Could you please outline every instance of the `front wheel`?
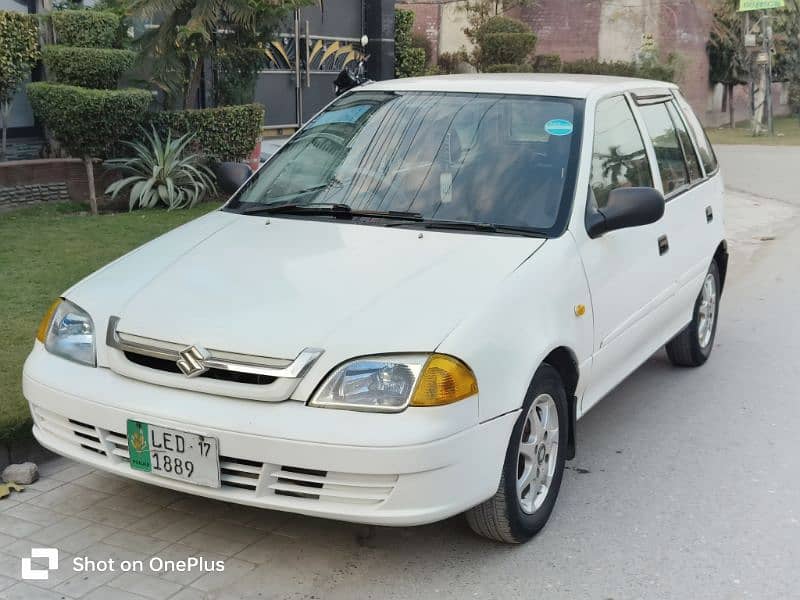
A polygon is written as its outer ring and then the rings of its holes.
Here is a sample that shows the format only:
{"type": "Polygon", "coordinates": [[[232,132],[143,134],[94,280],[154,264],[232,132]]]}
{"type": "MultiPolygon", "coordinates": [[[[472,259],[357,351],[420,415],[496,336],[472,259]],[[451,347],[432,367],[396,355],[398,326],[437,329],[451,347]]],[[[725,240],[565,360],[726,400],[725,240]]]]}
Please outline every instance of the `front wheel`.
{"type": "Polygon", "coordinates": [[[491,539],[508,543],[525,543],[544,527],[555,505],[563,475],[569,423],[565,389],[558,372],[546,363],[537,370],[524,402],[509,443],[499,486],[493,497],[468,511],[465,516],[471,528],[478,534],[491,539]]]}
{"type": "Polygon", "coordinates": [[[701,366],[708,360],[714,345],[719,310],[720,278],[719,270],[716,262],[712,261],[695,304],[692,320],[687,327],[666,345],[667,356],[675,366],[696,367],[701,366]]]}

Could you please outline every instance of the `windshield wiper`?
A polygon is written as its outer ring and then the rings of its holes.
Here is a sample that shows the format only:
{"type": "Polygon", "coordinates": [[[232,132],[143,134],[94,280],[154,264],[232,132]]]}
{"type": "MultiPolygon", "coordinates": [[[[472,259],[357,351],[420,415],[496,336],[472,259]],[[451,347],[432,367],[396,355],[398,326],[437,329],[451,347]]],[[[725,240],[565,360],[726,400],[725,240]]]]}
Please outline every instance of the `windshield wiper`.
{"type": "Polygon", "coordinates": [[[240,214],[253,215],[285,214],[292,215],[327,216],[342,219],[351,219],[355,217],[363,217],[389,219],[408,221],[423,221],[422,215],[414,212],[398,211],[375,211],[352,209],[349,205],[340,203],[285,203],[272,205],[260,205],[252,206],[240,211],[240,214]]]}
{"type": "MultiPolygon", "coordinates": [[[[543,230],[528,227],[503,225],[481,222],[475,222],[453,221],[429,219],[424,219],[419,224],[425,228],[429,229],[485,232],[489,233],[541,238],[547,237],[547,232],[543,230]]],[[[405,223],[388,224],[387,227],[409,225],[405,223]]]]}

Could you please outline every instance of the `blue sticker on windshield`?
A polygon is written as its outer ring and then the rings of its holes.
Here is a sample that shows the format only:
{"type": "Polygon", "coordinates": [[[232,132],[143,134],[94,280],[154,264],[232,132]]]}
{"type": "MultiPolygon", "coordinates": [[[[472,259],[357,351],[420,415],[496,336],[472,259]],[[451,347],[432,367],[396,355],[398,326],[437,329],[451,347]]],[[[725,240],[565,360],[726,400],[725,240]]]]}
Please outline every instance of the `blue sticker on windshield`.
{"type": "Polygon", "coordinates": [[[572,134],[574,129],[573,123],[571,121],[563,119],[554,119],[549,121],[545,125],[545,130],[549,135],[556,136],[567,136],[572,134]]]}

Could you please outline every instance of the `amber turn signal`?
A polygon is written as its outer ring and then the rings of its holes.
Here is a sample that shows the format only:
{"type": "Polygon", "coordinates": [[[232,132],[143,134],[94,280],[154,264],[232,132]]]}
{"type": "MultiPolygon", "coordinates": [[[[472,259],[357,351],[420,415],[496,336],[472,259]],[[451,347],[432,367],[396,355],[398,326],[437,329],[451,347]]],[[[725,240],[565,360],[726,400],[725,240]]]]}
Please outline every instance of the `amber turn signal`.
{"type": "Polygon", "coordinates": [[[469,367],[459,360],[453,357],[434,353],[428,360],[423,368],[415,390],[411,398],[410,405],[419,407],[444,405],[453,403],[478,393],[478,386],[475,376],[469,367]]]}
{"type": "Polygon", "coordinates": [[[62,301],[60,298],[54,301],[47,311],[39,325],[37,331],[36,338],[39,342],[44,343],[46,338],[48,329],[52,320],[54,313],[62,301]]]}

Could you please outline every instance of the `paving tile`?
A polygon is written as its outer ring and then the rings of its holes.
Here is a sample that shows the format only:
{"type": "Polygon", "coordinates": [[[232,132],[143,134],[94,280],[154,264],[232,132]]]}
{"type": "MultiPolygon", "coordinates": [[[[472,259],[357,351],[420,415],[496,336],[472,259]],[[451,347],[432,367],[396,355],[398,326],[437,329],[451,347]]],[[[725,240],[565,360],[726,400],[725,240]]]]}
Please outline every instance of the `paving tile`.
{"type": "Polygon", "coordinates": [[[40,480],[50,478],[53,474],[78,465],[75,461],[61,456],[55,456],[37,465],[39,468],[40,480]]]}
{"type": "Polygon", "coordinates": [[[125,527],[136,521],[138,517],[108,508],[95,505],[83,511],[77,513],[76,517],[83,518],[101,524],[116,528],[120,528],[125,527]]]}
{"type": "Polygon", "coordinates": [[[141,518],[153,513],[160,509],[159,505],[154,504],[126,496],[112,495],[103,499],[97,503],[97,507],[108,508],[114,510],[139,518],[141,518]]]}
{"type": "Polygon", "coordinates": [[[27,538],[41,544],[52,545],[67,537],[75,534],[81,530],[92,524],[90,521],[74,517],[64,517],[61,521],[35,532],[27,538]]]}
{"type": "Polygon", "coordinates": [[[64,482],[70,482],[83,476],[91,472],[95,471],[95,469],[91,467],[77,463],[73,463],[65,468],[54,471],[50,476],[53,479],[64,482]]]}
{"type": "Polygon", "coordinates": [[[27,502],[43,493],[42,491],[31,488],[28,486],[24,486],[22,492],[12,492],[13,499],[18,502],[23,503],[27,502]]]}
{"type": "Polygon", "coordinates": [[[63,600],[68,597],[60,593],[49,590],[23,582],[20,582],[2,592],[2,597],[6,600],[63,600]]]}
{"type": "Polygon", "coordinates": [[[231,556],[245,548],[248,544],[244,542],[226,539],[207,533],[197,531],[180,540],[180,543],[191,547],[200,552],[215,552],[227,556],[231,556]]]}
{"type": "MultiPolygon", "coordinates": [[[[53,589],[64,594],[74,598],[81,598],[110,581],[117,577],[119,573],[113,572],[90,571],[77,573],[68,579],[60,583],[53,589]]],[[[112,595],[107,598],[113,598],[112,595]]]]}
{"type": "Polygon", "coordinates": [[[36,490],[40,492],[44,492],[49,491],[64,484],[64,482],[50,477],[44,478],[40,477],[37,481],[33,483],[26,486],[26,491],[31,489],[36,490]]]}
{"type": "Polygon", "coordinates": [[[13,543],[17,540],[14,537],[1,532],[0,533],[0,549],[5,546],[13,543]]]}
{"type": "Polygon", "coordinates": [[[0,574],[7,577],[13,577],[19,580],[20,570],[20,559],[17,557],[0,551],[0,574]]]}
{"type": "Polygon", "coordinates": [[[66,484],[52,490],[45,492],[34,498],[30,502],[37,506],[50,508],[59,512],[70,515],[75,515],[80,512],[104,499],[108,498],[107,494],[88,489],[71,483],[66,484]]]}
{"type": "Polygon", "coordinates": [[[233,511],[234,505],[227,503],[199,496],[191,496],[185,495],[168,506],[169,508],[207,518],[209,520],[224,518],[233,511]]]}
{"type": "Polygon", "coordinates": [[[121,589],[104,586],[96,589],[84,597],[84,600],[141,600],[145,597],[122,590],[121,589]]]}
{"type": "Polygon", "coordinates": [[[8,588],[17,583],[17,581],[11,577],[7,577],[3,575],[0,575],[0,591],[8,588]]]}
{"type": "Polygon", "coordinates": [[[130,551],[144,553],[149,555],[156,553],[160,550],[168,546],[169,542],[157,539],[153,537],[138,534],[127,531],[120,530],[103,539],[104,543],[120,547],[130,551]]]}
{"type": "Polygon", "coordinates": [[[5,512],[5,514],[31,522],[43,526],[50,526],[64,520],[65,516],[56,512],[49,508],[44,508],[29,504],[21,504],[5,512]]]}
{"type": "Polygon", "coordinates": [[[271,532],[285,524],[295,517],[295,515],[287,512],[264,509],[254,509],[251,507],[243,507],[254,511],[245,513],[249,519],[243,523],[250,527],[266,532],[271,532]]]}
{"type": "Polygon", "coordinates": [[[205,591],[212,591],[219,590],[238,581],[256,568],[257,564],[237,559],[232,558],[225,560],[225,565],[224,572],[207,573],[192,583],[191,586],[205,591]]]}
{"type": "Polygon", "coordinates": [[[20,502],[11,498],[10,496],[0,500],[0,513],[4,512],[11,508],[20,504],[20,502]]]}
{"type": "Polygon", "coordinates": [[[110,474],[98,471],[93,471],[72,481],[72,483],[97,491],[110,494],[124,494],[135,486],[130,480],[110,474]]]}
{"type": "Polygon", "coordinates": [[[31,534],[42,527],[39,525],[25,520],[10,516],[4,513],[0,513],[0,530],[7,535],[10,535],[14,537],[21,538],[31,534]]]}
{"type": "Polygon", "coordinates": [[[131,561],[140,560],[146,562],[149,557],[148,553],[139,552],[113,545],[107,544],[101,541],[90,546],[80,552],[81,556],[85,556],[94,561],[113,559],[116,563],[125,560],[131,561]]]}
{"type": "Polygon", "coordinates": [[[175,542],[206,525],[208,520],[197,516],[165,508],[163,508],[143,518],[138,519],[126,526],[129,531],[152,536],[170,542],[175,542]]]}
{"type": "Polygon", "coordinates": [[[77,554],[93,544],[102,540],[106,537],[117,531],[117,529],[108,526],[95,523],[90,523],[87,527],[78,531],[59,541],[58,546],[65,551],[77,554]]]}
{"type": "Polygon", "coordinates": [[[126,492],[126,496],[135,499],[140,500],[163,507],[187,496],[180,492],[159,486],[147,484],[139,482],[132,482],[133,487],[126,492]]]}
{"type": "Polygon", "coordinates": [[[168,599],[170,600],[205,600],[214,597],[219,597],[217,596],[211,596],[207,594],[196,589],[184,589],[179,592],[168,599]]]}
{"type": "Polygon", "coordinates": [[[221,521],[215,521],[202,527],[198,533],[203,533],[218,537],[222,539],[241,542],[247,545],[251,544],[267,535],[265,532],[250,528],[221,521]]]}
{"type": "Polygon", "coordinates": [[[363,525],[341,522],[333,520],[296,515],[291,519],[274,530],[273,534],[283,535],[310,545],[318,545],[324,547],[335,546],[351,548],[357,546],[357,538],[363,530],[363,525]]]}
{"type": "Polygon", "coordinates": [[[182,589],[181,584],[175,583],[167,580],[142,573],[125,573],[111,581],[108,585],[115,588],[120,589],[149,598],[153,600],[165,600],[182,589]]]}

